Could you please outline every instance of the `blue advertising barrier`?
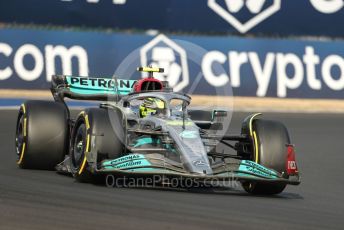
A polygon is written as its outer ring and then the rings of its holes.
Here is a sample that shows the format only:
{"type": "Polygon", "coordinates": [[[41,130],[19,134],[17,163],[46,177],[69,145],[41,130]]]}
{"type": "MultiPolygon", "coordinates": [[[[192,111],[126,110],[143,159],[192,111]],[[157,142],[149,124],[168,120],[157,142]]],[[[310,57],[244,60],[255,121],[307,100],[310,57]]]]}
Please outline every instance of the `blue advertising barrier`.
{"type": "Polygon", "coordinates": [[[344,37],[344,27],[339,25],[344,21],[344,0],[338,0],[171,0],[167,1],[157,0],[37,0],[12,0],[10,1],[0,1],[0,22],[19,23],[23,24],[32,23],[43,25],[78,26],[144,30],[153,29],[164,31],[182,31],[188,33],[242,33],[290,36],[297,35],[317,35],[344,37]]]}
{"type": "Polygon", "coordinates": [[[84,76],[95,76],[99,77],[116,75],[121,78],[136,79],[141,77],[135,67],[148,65],[159,66],[165,68],[165,74],[157,74],[158,78],[169,81],[176,91],[190,92],[201,95],[226,94],[219,90],[232,88],[234,96],[243,96],[303,98],[344,98],[344,41],[321,41],[297,40],[241,38],[235,37],[179,36],[168,36],[161,34],[154,36],[139,34],[84,32],[32,30],[23,29],[0,29],[0,89],[49,89],[52,74],[70,74],[84,76]]]}

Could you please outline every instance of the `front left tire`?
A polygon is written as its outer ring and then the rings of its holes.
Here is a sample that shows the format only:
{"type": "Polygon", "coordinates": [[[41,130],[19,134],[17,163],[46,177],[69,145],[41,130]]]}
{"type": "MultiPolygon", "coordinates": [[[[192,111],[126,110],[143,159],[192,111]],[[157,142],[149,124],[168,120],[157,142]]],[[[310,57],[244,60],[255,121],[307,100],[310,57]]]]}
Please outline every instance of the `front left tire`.
{"type": "Polygon", "coordinates": [[[114,159],[119,157],[123,154],[124,148],[124,141],[125,131],[123,123],[123,115],[120,110],[116,109],[92,108],[84,111],[79,114],[72,132],[70,146],[70,156],[72,172],[77,181],[82,182],[94,182],[96,178],[91,169],[91,168],[87,160],[87,156],[91,151],[97,154],[97,159],[95,159],[95,165],[105,159],[114,159]]]}

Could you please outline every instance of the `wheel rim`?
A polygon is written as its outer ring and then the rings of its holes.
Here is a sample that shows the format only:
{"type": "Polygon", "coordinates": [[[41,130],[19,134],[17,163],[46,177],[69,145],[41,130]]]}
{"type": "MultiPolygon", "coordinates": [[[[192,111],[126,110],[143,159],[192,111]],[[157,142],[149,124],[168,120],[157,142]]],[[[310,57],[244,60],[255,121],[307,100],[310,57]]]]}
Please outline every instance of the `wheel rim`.
{"type": "Polygon", "coordinates": [[[21,114],[18,120],[16,132],[15,143],[16,153],[19,161],[21,155],[21,151],[23,146],[24,140],[24,116],[21,112],[21,114]]]}
{"type": "Polygon", "coordinates": [[[73,164],[77,169],[81,164],[83,159],[86,146],[85,147],[86,135],[86,128],[84,124],[81,124],[78,128],[76,132],[73,140],[72,159],[73,164]]]}

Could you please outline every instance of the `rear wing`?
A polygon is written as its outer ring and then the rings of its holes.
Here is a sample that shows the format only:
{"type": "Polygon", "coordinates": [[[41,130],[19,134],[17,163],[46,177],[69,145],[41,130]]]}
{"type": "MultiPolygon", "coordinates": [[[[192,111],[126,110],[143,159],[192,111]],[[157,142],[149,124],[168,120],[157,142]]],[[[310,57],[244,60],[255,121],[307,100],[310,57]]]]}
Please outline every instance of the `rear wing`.
{"type": "Polygon", "coordinates": [[[84,100],[106,100],[111,99],[118,100],[121,96],[129,94],[132,90],[137,80],[129,80],[113,78],[99,78],[81,77],[65,75],[53,75],[52,82],[51,91],[55,100],[63,100],[65,97],[73,99],[84,100]]]}

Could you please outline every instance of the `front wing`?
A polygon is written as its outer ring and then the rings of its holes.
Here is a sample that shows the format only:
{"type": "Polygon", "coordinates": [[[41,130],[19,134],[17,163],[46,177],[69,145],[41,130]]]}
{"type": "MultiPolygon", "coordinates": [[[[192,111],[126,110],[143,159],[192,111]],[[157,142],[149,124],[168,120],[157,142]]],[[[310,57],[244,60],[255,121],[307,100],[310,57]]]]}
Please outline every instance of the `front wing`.
{"type": "Polygon", "coordinates": [[[228,159],[222,161],[218,163],[212,164],[213,174],[198,174],[186,172],[183,168],[182,164],[171,160],[159,154],[129,154],[129,155],[112,160],[106,160],[102,161],[98,168],[92,171],[93,173],[100,174],[110,174],[116,176],[129,176],[142,177],[153,176],[155,175],[169,177],[178,177],[181,179],[190,178],[199,181],[231,181],[235,180],[240,181],[245,181],[271,183],[289,184],[296,185],[300,184],[300,179],[299,175],[289,175],[283,174],[248,160],[228,159]]]}

